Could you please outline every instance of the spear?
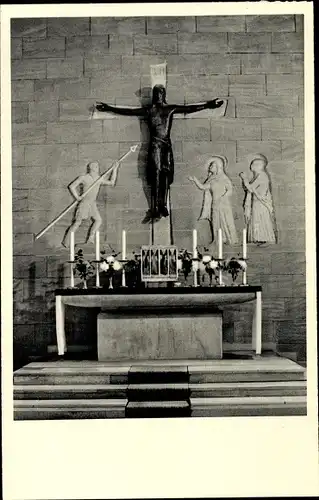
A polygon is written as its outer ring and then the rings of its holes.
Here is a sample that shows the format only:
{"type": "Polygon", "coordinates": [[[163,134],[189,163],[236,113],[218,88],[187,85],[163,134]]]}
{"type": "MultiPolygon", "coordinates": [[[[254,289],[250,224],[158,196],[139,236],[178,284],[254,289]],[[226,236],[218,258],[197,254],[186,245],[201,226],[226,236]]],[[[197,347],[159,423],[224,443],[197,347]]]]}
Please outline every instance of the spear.
{"type": "MultiPolygon", "coordinates": [[[[43,235],[54,225],[67,213],[79,203],[78,200],[76,200],[66,208],[53,220],[41,231],[35,236],[35,240],[39,239],[43,235]]],[[[105,172],[84,192],[80,201],[82,201],[87,194],[105,177],[114,169],[114,164],[105,172]]],[[[132,152],[136,151],[138,144],[130,147],[129,151],[122,156],[118,161],[119,164],[122,161],[132,152]]]]}

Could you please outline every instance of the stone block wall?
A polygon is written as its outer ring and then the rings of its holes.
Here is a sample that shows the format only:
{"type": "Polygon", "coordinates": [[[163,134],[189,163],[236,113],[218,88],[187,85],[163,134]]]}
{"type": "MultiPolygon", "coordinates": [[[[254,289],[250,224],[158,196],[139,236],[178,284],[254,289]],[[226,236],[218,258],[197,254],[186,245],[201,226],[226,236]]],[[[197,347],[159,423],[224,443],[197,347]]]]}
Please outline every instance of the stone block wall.
{"type": "MultiPolygon", "coordinates": [[[[175,161],[175,181],[171,190],[175,244],[191,249],[192,228],[196,227],[203,196],[187,179],[190,174],[205,179],[205,162],[211,154],[224,154],[228,159],[227,171],[234,185],[233,203],[236,226],[240,234],[243,227],[243,193],[238,173],[249,169],[249,160],[254,153],[264,153],[268,158],[279,237],[278,244],[265,248],[249,245],[248,283],[262,283],[264,292],[264,342],[274,344],[280,352],[297,352],[298,359],[305,359],[305,224],[303,103],[303,16],[283,15],[279,16],[153,17],[115,18],[12,19],[12,87],[14,278],[14,340],[17,353],[44,353],[48,344],[54,344],[54,289],[64,284],[68,274],[68,252],[60,246],[63,235],[72,218],[71,212],[35,243],[34,236],[73,200],[66,187],[74,178],[84,172],[89,161],[98,160],[102,172],[132,145],[139,142],[139,150],[122,163],[116,188],[102,187],[99,196],[99,205],[103,221],[101,241],[119,251],[121,229],[127,229],[128,250],[132,251],[149,242],[149,227],[142,223],[147,206],[144,175],[148,137],[146,124],[136,118],[117,117],[108,114],[92,120],[92,105],[99,100],[115,104],[137,106],[148,103],[150,98],[150,65],[167,61],[167,98],[170,103],[198,102],[218,97],[228,99],[226,117],[212,120],[210,111],[175,118],[172,133],[175,161]]],[[[249,306],[225,312],[225,342],[248,343],[251,335],[249,306]]],[[[94,333],[85,312],[70,315],[69,335],[79,344],[90,342],[94,333]]],[[[240,246],[227,249],[226,255],[237,255],[241,251],[240,246]]],[[[83,241],[88,225],[84,224],[76,238],[83,241]]],[[[199,235],[205,242],[205,227],[199,235]]]]}

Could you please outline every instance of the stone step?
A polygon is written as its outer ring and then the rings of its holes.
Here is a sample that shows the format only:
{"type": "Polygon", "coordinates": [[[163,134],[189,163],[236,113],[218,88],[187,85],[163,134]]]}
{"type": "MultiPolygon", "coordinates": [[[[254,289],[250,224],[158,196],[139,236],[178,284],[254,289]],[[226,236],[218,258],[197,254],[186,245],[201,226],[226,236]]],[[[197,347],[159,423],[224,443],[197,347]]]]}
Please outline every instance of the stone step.
{"type": "Polygon", "coordinates": [[[188,402],[183,400],[181,401],[135,401],[127,403],[126,412],[126,418],[173,418],[190,417],[190,406],[188,402]]]}
{"type": "Polygon", "coordinates": [[[291,381],[274,382],[242,382],[210,383],[189,384],[190,397],[193,398],[231,397],[264,396],[305,396],[307,392],[306,381],[291,381]]]}
{"type": "Polygon", "coordinates": [[[147,383],[145,384],[130,384],[128,387],[128,391],[127,393],[129,401],[170,401],[187,400],[189,397],[189,387],[187,383],[147,383]]]}
{"type": "Polygon", "coordinates": [[[128,376],[128,384],[147,384],[184,383],[188,382],[188,378],[189,379],[187,366],[164,366],[154,365],[156,366],[150,364],[145,366],[135,366],[130,369],[128,376]]]}
{"type": "Polygon", "coordinates": [[[43,384],[35,385],[28,384],[26,385],[18,385],[14,386],[14,400],[37,400],[78,399],[88,399],[127,398],[127,384],[113,384],[97,385],[91,384],[83,385],[79,384],[59,385],[47,385],[43,384]]]}
{"type": "Polygon", "coordinates": [[[264,382],[271,381],[275,382],[286,381],[303,381],[306,377],[305,369],[295,363],[291,362],[293,365],[283,366],[279,364],[267,365],[248,365],[235,364],[231,367],[226,365],[212,368],[211,366],[189,366],[189,382],[192,384],[204,383],[233,382],[264,382]]]}
{"type": "Polygon", "coordinates": [[[125,408],[127,404],[127,399],[99,399],[95,400],[83,399],[75,400],[19,400],[14,402],[14,420],[38,420],[71,419],[95,419],[118,418],[125,418],[125,408]]]}
{"type": "Polygon", "coordinates": [[[262,416],[278,416],[303,415],[307,415],[307,402],[305,396],[287,396],[283,397],[277,396],[269,396],[265,397],[260,397],[206,398],[191,398],[191,417],[209,417],[262,416]]]}
{"type": "Polygon", "coordinates": [[[73,363],[73,365],[69,366],[62,363],[45,367],[39,367],[34,363],[18,370],[14,374],[14,385],[21,385],[29,384],[33,385],[65,385],[74,384],[87,385],[96,384],[100,385],[111,384],[127,384],[128,380],[128,374],[129,366],[124,366],[84,365],[73,363]]]}

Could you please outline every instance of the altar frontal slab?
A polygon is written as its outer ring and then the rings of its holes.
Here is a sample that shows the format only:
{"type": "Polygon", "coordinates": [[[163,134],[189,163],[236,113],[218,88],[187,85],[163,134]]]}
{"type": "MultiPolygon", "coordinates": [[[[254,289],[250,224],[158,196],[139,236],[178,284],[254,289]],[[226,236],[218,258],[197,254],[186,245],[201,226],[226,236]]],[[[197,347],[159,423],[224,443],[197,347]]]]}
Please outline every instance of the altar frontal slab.
{"type": "Polygon", "coordinates": [[[129,359],[149,360],[156,359],[222,359],[222,311],[190,311],[192,312],[165,310],[153,312],[145,310],[140,312],[136,311],[127,312],[115,310],[102,311],[98,316],[98,361],[129,359]]]}

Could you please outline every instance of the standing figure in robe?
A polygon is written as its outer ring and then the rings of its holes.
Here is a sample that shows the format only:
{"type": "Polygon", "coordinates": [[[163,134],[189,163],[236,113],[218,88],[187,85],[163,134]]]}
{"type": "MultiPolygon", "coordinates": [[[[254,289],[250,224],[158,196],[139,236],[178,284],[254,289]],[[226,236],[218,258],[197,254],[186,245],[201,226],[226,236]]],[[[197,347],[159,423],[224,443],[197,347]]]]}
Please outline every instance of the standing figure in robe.
{"type": "Polygon", "coordinates": [[[257,154],[250,165],[250,169],[253,173],[253,177],[250,181],[243,171],[239,174],[242,180],[245,193],[244,206],[243,204],[245,220],[247,227],[247,241],[253,243],[276,243],[275,222],[273,202],[270,187],[270,179],[266,169],[268,162],[266,157],[261,154],[257,154]]]}
{"type": "Polygon", "coordinates": [[[218,238],[218,233],[219,227],[222,231],[223,239],[224,243],[234,244],[238,243],[238,241],[231,204],[232,184],[229,178],[226,174],[224,170],[227,164],[227,159],[222,156],[212,156],[208,162],[208,175],[203,184],[194,176],[190,176],[189,180],[193,182],[200,190],[204,191],[202,207],[199,220],[209,220],[213,242],[217,242],[218,238]]]}
{"type": "Polygon", "coordinates": [[[147,179],[148,183],[151,187],[151,198],[152,202],[151,213],[151,217],[154,221],[169,215],[167,203],[169,188],[173,181],[174,177],[174,163],[172,147],[170,136],[174,113],[191,113],[200,111],[206,109],[213,109],[218,108],[224,104],[222,100],[217,99],[198,104],[182,105],[169,105],[166,101],[166,91],[164,85],[155,85],[153,88],[152,105],[138,108],[128,108],[109,105],[101,102],[96,104],[96,110],[104,112],[112,112],[120,115],[133,116],[138,116],[146,118],[148,122],[150,133],[150,140],[147,171],[147,179]]]}

